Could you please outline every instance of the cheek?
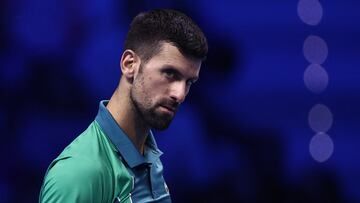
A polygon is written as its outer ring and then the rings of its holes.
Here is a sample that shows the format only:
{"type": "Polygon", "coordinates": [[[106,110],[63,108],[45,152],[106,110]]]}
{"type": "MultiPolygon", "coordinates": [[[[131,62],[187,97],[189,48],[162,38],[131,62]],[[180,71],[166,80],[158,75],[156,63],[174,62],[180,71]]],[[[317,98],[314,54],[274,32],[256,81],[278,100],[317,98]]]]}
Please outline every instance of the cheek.
{"type": "Polygon", "coordinates": [[[140,93],[141,91],[142,96],[147,103],[147,104],[154,105],[154,103],[156,103],[162,95],[161,95],[163,91],[162,88],[165,86],[157,79],[155,79],[150,76],[148,77],[144,77],[141,86],[139,90],[140,93]]]}
{"type": "Polygon", "coordinates": [[[142,99],[147,105],[148,106],[152,106],[156,103],[164,99],[167,95],[170,85],[166,78],[161,76],[160,74],[158,75],[149,75],[143,74],[136,82],[136,91],[142,99]]]}
{"type": "Polygon", "coordinates": [[[150,94],[154,94],[152,95],[153,97],[160,96],[164,96],[161,94],[166,94],[167,90],[169,85],[166,79],[160,76],[154,77],[149,76],[147,79],[147,87],[145,87],[150,94]]]}

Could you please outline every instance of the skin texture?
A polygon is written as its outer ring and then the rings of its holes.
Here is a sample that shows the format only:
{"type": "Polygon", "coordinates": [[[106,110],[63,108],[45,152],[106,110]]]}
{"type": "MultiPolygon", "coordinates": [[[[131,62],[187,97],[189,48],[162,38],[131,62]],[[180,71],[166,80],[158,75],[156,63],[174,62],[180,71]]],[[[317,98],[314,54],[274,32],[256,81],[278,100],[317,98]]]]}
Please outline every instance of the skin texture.
{"type": "Polygon", "coordinates": [[[185,56],[178,50],[178,48],[167,42],[161,42],[162,46],[160,52],[155,55],[145,63],[141,61],[141,59],[133,50],[125,50],[121,59],[121,67],[122,75],[119,85],[112,96],[107,107],[114,118],[119,125],[130,138],[141,154],[144,153],[145,142],[150,129],[164,130],[169,126],[176,113],[179,106],[184,100],[190,89],[192,83],[196,81],[199,75],[201,64],[201,60],[185,56]]]}

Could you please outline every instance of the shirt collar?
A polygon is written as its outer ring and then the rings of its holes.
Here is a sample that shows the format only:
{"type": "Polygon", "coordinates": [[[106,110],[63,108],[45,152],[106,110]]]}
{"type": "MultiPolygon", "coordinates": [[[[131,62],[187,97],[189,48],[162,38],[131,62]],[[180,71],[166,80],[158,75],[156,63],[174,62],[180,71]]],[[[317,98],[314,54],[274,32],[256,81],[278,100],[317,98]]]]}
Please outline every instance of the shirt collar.
{"type": "Polygon", "coordinates": [[[111,141],[115,146],[117,150],[125,161],[131,168],[147,163],[151,164],[156,162],[157,159],[163,154],[158,148],[154,136],[151,130],[147,138],[144,156],[140,154],[140,153],[129,138],[117,123],[110,113],[106,107],[108,100],[102,100],[99,105],[99,110],[97,115],[95,119],[105,134],[111,141]]]}

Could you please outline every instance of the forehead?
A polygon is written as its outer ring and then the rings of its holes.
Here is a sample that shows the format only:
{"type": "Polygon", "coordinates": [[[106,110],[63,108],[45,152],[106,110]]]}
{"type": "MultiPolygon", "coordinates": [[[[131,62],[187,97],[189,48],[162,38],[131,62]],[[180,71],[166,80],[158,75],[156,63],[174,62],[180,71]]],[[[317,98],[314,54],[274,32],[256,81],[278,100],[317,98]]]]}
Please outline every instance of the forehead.
{"type": "Polygon", "coordinates": [[[179,71],[180,71],[184,74],[193,76],[197,76],[199,73],[201,65],[201,61],[200,59],[196,59],[189,57],[184,56],[179,50],[178,48],[173,45],[169,43],[163,43],[160,52],[152,57],[147,63],[149,66],[153,66],[161,68],[162,67],[166,67],[166,66],[175,68],[179,71]]]}

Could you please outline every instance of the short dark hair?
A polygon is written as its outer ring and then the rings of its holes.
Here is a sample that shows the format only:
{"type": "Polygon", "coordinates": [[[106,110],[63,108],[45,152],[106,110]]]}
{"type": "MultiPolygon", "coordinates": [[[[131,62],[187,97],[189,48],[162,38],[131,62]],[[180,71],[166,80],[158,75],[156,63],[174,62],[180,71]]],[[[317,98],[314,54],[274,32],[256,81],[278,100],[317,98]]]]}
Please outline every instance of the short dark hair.
{"type": "Polygon", "coordinates": [[[147,12],[143,12],[137,15],[133,20],[130,26],[130,28],[125,41],[125,49],[133,50],[145,63],[155,55],[160,52],[161,48],[163,42],[167,42],[172,44],[177,47],[182,54],[188,57],[205,60],[208,51],[208,47],[206,37],[196,23],[183,13],[181,12],[169,9],[156,9],[147,12]]]}

